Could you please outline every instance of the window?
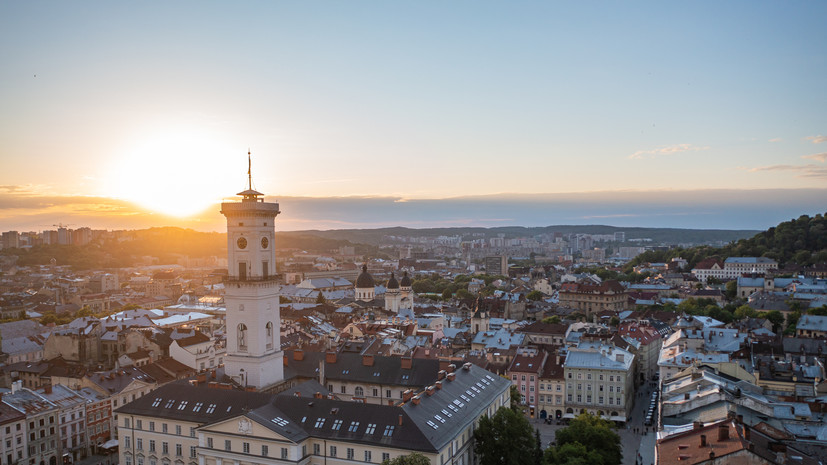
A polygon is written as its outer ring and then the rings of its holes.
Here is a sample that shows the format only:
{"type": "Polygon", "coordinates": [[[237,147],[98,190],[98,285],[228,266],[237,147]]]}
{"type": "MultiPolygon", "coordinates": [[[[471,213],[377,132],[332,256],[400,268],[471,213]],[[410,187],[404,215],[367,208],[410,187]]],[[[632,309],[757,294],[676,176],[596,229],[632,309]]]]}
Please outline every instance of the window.
{"type": "Polygon", "coordinates": [[[360,422],[354,421],[353,423],[352,421],[348,429],[348,432],[356,432],[359,426],[360,422]]]}
{"type": "Polygon", "coordinates": [[[580,403],[582,402],[582,395],[578,394],[577,397],[577,402],[580,403]]]}
{"type": "Polygon", "coordinates": [[[353,460],[354,456],[354,449],[352,448],[347,448],[346,451],[346,455],[348,460],[353,460]]]}
{"type": "Polygon", "coordinates": [[[604,380],[604,375],[602,374],[599,375],[599,380],[602,381],[604,380]]]}
{"type": "Polygon", "coordinates": [[[314,427],[316,428],[320,428],[324,425],[325,421],[325,418],[318,417],[317,419],[314,427]]]}
{"type": "Polygon", "coordinates": [[[531,375],[530,378],[530,382],[534,382],[535,380],[535,379],[534,375],[531,375]]]}
{"type": "Polygon", "coordinates": [[[243,453],[248,454],[250,453],[250,444],[247,442],[243,442],[242,447],[243,453]]]}
{"type": "Polygon", "coordinates": [[[232,444],[231,440],[225,440],[224,445],[225,452],[226,451],[231,451],[232,449],[231,444],[232,444]]]}
{"type": "Polygon", "coordinates": [[[166,455],[170,454],[169,453],[169,446],[168,442],[162,442],[162,453],[166,455]]]}
{"type": "Polygon", "coordinates": [[[378,397],[378,389],[374,388],[372,390],[372,396],[374,397],[378,397]]]}
{"type": "Polygon", "coordinates": [[[164,434],[168,433],[168,425],[165,423],[163,423],[162,426],[162,431],[164,434]]]}
{"type": "Polygon", "coordinates": [[[557,392],[561,391],[561,384],[557,384],[555,387],[556,387],[556,391],[559,391],[557,392]]]}
{"type": "Polygon", "coordinates": [[[313,444],[313,451],[314,455],[320,455],[320,445],[318,444],[313,444]]]}
{"type": "Polygon", "coordinates": [[[330,447],[330,457],[336,457],[337,455],[337,447],[332,445],[330,447]]]}
{"type": "Polygon", "coordinates": [[[343,422],[343,421],[339,419],[335,419],[331,429],[334,431],[338,431],[340,428],[343,422]]]}
{"type": "Polygon", "coordinates": [[[137,419],[136,422],[136,429],[141,430],[142,430],[142,421],[141,419],[137,419]]]}
{"type": "Polygon", "coordinates": [[[195,429],[194,427],[190,427],[190,437],[194,438],[195,436],[195,429]]]}
{"type": "Polygon", "coordinates": [[[567,400],[568,402],[572,402],[572,394],[570,393],[568,394],[567,395],[567,400]]]}
{"type": "Polygon", "coordinates": [[[578,383],[577,386],[577,390],[582,390],[582,384],[578,383]]]}
{"type": "Polygon", "coordinates": [[[182,433],[182,429],[181,425],[176,425],[175,428],[175,434],[180,436],[182,433]]]}
{"type": "Polygon", "coordinates": [[[592,390],[592,386],[591,384],[587,384],[587,391],[591,391],[592,390]]]}
{"type": "Polygon", "coordinates": [[[155,423],[154,421],[150,421],[149,424],[149,431],[154,432],[155,430],[155,423]]]}
{"type": "Polygon", "coordinates": [[[366,429],[365,434],[374,434],[376,426],[376,424],[368,424],[366,429]]]}
{"type": "Polygon", "coordinates": [[[154,452],[156,451],[156,447],[155,440],[150,440],[149,443],[149,450],[150,452],[154,452]]]}
{"type": "Polygon", "coordinates": [[[126,449],[130,449],[131,447],[131,439],[129,436],[125,436],[124,439],[124,445],[126,449]]]}
{"type": "Polygon", "coordinates": [[[237,327],[237,343],[239,351],[247,351],[247,337],[246,339],[247,331],[247,327],[244,323],[240,323],[237,327]]]}
{"type": "Polygon", "coordinates": [[[392,436],[393,434],[394,429],[394,425],[387,425],[384,431],[383,436],[388,437],[392,436]]]}
{"type": "Polygon", "coordinates": [[[517,375],[515,374],[512,375],[512,380],[515,381],[517,380],[517,375]]]}
{"type": "Polygon", "coordinates": [[[213,448],[213,438],[209,437],[207,439],[207,447],[209,448],[213,448]]]}
{"type": "Polygon", "coordinates": [[[281,449],[281,458],[283,459],[287,459],[288,457],[288,449],[283,447],[281,449]]]}
{"type": "Polygon", "coordinates": [[[390,460],[390,454],[388,453],[384,453],[383,451],[382,456],[382,460],[383,462],[389,460],[390,460]]]}
{"type": "Polygon", "coordinates": [[[578,373],[577,375],[577,379],[582,379],[582,373],[578,373]]]}
{"type": "Polygon", "coordinates": [[[195,458],[196,456],[196,446],[190,446],[190,456],[191,458],[195,458]]]}
{"type": "Polygon", "coordinates": [[[604,404],[604,398],[603,396],[599,396],[598,399],[599,404],[604,404]]]}
{"type": "MultiPolygon", "coordinates": [[[[273,333],[274,335],[273,327],[273,323],[271,322],[267,322],[266,327],[266,348],[268,349],[272,349],[273,347],[273,333]]],[[[265,272],[265,276],[266,278],[266,274],[265,272]]]]}
{"type": "Polygon", "coordinates": [[[130,426],[130,422],[129,418],[125,418],[124,421],[124,426],[125,428],[129,428],[130,426]]]}
{"type": "Polygon", "coordinates": [[[591,404],[592,402],[592,397],[591,395],[587,395],[587,403],[591,404]]]}
{"type": "Polygon", "coordinates": [[[268,457],[269,453],[269,449],[267,445],[262,445],[261,448],[261,455],[264,457],[268,457]]]}
{"type": "Polygon", "coordinates": [[[526,376],[525,375],[521,375],[521,381],[525,381],[526,380],[526,376]]]}
{"type": "Polygon", "coordinates": [[[387,389],[389,390],[386,390],[385,397],[390,398],[391,398],[391,390],[387,389]]]}
{"type": "Polygon", "coordinates": [[[340,389],[341,393],[344,394],[346,393],[346,386],[343,384],[340,389]]]}
{"type": "Polygon", "coordinates": [[[176,456],[180,457],[183,455],[182,450],[182,445],[180,444],[176,444],[176,456]]]}
{"type": "Polygon", "coordinates": [[[371,451],[367,450],[369,451],[365,451],[364,456],[364,461],[367,462],[372,462],[371,451]]]}
{"type": "Polygon", "coordinates": [[[587,380],[591,380],[592,379],[592,375],[593,374],[589,373],[587,375],[587,380]]]}

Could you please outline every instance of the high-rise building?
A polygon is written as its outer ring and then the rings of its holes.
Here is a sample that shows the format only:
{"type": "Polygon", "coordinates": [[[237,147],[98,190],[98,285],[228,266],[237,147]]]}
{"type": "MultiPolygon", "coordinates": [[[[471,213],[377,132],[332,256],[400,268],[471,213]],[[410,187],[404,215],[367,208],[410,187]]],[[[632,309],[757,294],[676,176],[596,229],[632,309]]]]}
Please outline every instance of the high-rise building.
{"type": "Polygon", "coordinates": [[[485,257],[484,262],[485,269],[487,274],[492,275],[507,275],[508,269],[507,256],[503,255],[499,255],[497,256],[491,256],[485,257]]]}
{"type": "Polygon", "coordinates": [[[227,219],[228,257],[228,275],[225,285],[227,352],[225,363],[225,373],[244,386],[251,386],[261,390],[283,381],[283,353],[280,347],[280,333],[279,286],[276,279],[274,236],[275,217],[280,213],[278,203],[264,202],[263,194],[252,189],[251,174],[248,167],[248,189],[238,194],[243,197],[240,202],[222,202],[221,212],[227,219]]]}

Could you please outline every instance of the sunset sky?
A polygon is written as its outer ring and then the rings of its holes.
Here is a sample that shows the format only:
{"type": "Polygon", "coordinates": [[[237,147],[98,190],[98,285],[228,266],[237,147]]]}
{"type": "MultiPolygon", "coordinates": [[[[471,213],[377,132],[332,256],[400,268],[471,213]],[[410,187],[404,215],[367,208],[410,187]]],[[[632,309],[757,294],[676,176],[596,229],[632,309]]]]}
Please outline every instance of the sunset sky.
{"type": "Polygon", "coordinates": [[[253,153],[254,187],[282,203],[281,229],[395,226],[595,224],[713,228],[762,229],[801,214],[823,213],[827,206],[827,2],[489,2],[485,1],[425,2],[32,2],[0,2],[0,229],[40,230],[58,222],[107,228],[173,225],[222,230],[216,203],[245,188],[248,147],[253,153]]]}

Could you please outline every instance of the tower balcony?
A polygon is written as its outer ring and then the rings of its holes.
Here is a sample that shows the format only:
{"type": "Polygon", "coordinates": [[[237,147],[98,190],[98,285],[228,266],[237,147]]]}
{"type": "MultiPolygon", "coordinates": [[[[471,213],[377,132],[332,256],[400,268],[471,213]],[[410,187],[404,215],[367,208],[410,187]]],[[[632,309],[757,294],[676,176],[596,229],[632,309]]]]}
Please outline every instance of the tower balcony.
{"type": "Polygon", "coordinates": [[[240,285],[243,284],[247,285],[262,284],[278,284],[281,278],[280,274],[272,274],[274,275],[262,276],[245,276],[247,277],[230,276],[224,277],[224,281],[225,285],[232,284],[240,285]]]}

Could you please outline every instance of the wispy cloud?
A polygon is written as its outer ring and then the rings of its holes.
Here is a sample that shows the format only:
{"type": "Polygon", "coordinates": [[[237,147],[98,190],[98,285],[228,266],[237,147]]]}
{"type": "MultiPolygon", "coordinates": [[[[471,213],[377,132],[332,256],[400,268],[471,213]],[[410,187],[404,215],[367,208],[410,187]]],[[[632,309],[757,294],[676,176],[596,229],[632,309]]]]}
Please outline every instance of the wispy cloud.
{"type": "Polygon", "coordinates": [[[815,160],[823,163],[827,162],[827,152],[822,152],[824,153],[820,153],[809,155],[805,155],[800,158],[815,160]]]}
{"type": "Polygon", "coordinates": [[[806,140],[810,140],[812,143],[817,144],[827,142],[827,136],[819,135],[815,136],[810,136],[805,138],[806,140]]]}
{"type": "Polygon", "coordinates": [[[637,151],[628,157],[630,159],[635,159],[654,158],[663,155],[670,155],[685,152],[708,150],[711,147],[705,146],[696,146],[692,144],[676,144],[678,145],[664,146],[650,150],[637,151]]]}
{"type": "Polygon", "coordinates": [[[795,165],[783,164],[781,165],[772,165],[752,168],[747,171],[752,172],[777,171],[788,171],[797,172],[796,177],[809,178],[823,178],[827,179],[827,167],[823,167],[814,164],[800,165],[795,165]]]}
{"type": "Polygon", "coordinates": [[[780,138],[772,138],[774,139],[769,139],[768,142],[773,143],[781,142],[784,139],[780,138]]]}

